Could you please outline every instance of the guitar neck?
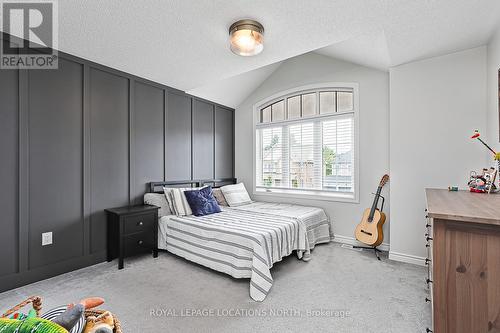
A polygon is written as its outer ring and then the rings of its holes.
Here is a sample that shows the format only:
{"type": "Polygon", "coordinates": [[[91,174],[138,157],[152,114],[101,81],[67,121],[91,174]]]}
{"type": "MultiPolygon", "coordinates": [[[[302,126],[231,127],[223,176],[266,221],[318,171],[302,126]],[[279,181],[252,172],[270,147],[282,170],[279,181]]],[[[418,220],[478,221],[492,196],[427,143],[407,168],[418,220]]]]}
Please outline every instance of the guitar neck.
{"type": "Polygon", "coordinates": [[[377,208],[379,199],[381,194],[382,186],[379,186],[375,195],[374,199],[370,212],[368,220],[369,221],[371,222],[373,219],[375,212],[377,208]]]}

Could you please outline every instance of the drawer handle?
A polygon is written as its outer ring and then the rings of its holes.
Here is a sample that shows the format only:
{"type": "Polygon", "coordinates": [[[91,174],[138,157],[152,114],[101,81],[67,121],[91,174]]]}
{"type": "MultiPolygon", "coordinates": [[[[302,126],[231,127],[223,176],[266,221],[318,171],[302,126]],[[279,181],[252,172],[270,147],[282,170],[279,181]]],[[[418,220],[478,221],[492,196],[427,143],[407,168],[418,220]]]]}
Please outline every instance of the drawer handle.
{"type": "Polygon", "coordinates": [[[433,331],[431,329],[427,328],[426,329],[426,333],[433,333],[433,331]]]}
{"type": "Polygon", "coordinates": [[[434,239],[430,237],[426,237],[426,240],[429,241],[433,240],[434,239]]]}
{"type": "Polygon", "coordinates": [[[136,224],[139,226],[143,226],[143,221],[141,221],[136,224]]]}
{"type": "Polygon", "coordinates": [[[428,278],[427,277],[426,282],[427,284],[432,283],[434,282],[428,278]]]}
{"type": "Polygon", "coordinates": [[[142,239],[141,241],[140,239],[137,243],[140,245],[144,244],[143,243],[142,239]]]}
{"type": "Polygon", "coordinates": [[[425,265],[430,265],[428,264],[432,261],[430,259],[426,258],[425,261],[425,265]]]}
{"type": "Polygon", "coordinates": [[[426,227],[427,228],[431,227],[431,224],[427,224],[425,225],[426,227]]]}
{"type": "Polygon", "coordinates": [[[427,248],[431,246],[430,245],[428,242],[426,245],[427,248]]]}
{"type": "Polygon", "coordinates": [[[425,300],[425,302],[431,302],[431,300],[430,299],[426,297],[425,300]]]}

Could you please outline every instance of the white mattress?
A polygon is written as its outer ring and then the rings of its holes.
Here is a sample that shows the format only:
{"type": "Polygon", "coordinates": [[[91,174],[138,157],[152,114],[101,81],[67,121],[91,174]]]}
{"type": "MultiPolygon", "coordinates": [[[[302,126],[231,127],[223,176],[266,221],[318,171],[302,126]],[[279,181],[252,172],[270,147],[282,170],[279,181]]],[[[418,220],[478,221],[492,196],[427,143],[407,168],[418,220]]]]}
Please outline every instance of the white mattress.
{"type": "Polygon", "coordinates": [[[224,207],[221,213],[198,217],[191,216],[185,217],[178,217],[174,215],[162,216],[159,221],[158,243],[160,248],[202,265],[230,275],[236,278],[250,278],[250,295],[255,300],[261,301],[267,296],[273,282],[270,270],[274,263],[296,250],[298,257],[308,261],[310,257],[310,251],[316,244],[329,242],[331,238],[330,225],[328,218],[322,209],[310,207],[282,204],[256,202],[251,204],[235,208],[224,207]]]}

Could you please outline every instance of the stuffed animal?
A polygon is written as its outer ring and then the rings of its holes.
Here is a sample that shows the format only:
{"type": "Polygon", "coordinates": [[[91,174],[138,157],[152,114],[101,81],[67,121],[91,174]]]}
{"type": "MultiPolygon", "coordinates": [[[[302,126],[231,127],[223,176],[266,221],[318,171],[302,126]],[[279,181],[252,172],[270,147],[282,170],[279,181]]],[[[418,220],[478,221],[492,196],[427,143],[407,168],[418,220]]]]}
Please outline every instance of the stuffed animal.
{"type": "Polygon", "coordinates": [[[84,333],[113,333],[114,327],[114,320],[112,314],[108,311],[107,311],[96,317],[94,316],[88,316],[86,325],[84,333]]]}
{"type": "Polygon", "coordinates": [[[67,310],[63,313],[57,317],[52,320],[54,322],[65,328],[69,331],[78,321],[83,315],[85,310],[93,308],[98,306],[104,303],[104,299],[95,297],[96,298],[89,298],[81,300],[78,304],[69,304],[67,310]]]}
{"type": "Polygon", "coordinates": [[[33,309],[32,309],[28,312],[27,316],[26,314],[17,312],[11,315],[9,318],[10,319],[25,320],[23,319],[33,318],[37,317],[36,311],[33,309]]]}
{"type": "Polygon", "coordinates": [[[81,300],[78,304],[69,304],[66,311],[51,320],[36,317],[36,313],[33,309],[27,315],[20,313],[16,313],[10,318],[0,318],[0,333],[68,333],[73,328],[83,315],[85,310],[96,307],[104,303],[104,299],[95,297],[81,300]]]}
{"type": "Polygon", "coordinates": [[[68,330],[53,322],[45,319],[39,318],[30,318],[22,320],[2,318],[0,318],[0,333],[29,333],[33,332],[40,333],[68,333],[68,330]]]}

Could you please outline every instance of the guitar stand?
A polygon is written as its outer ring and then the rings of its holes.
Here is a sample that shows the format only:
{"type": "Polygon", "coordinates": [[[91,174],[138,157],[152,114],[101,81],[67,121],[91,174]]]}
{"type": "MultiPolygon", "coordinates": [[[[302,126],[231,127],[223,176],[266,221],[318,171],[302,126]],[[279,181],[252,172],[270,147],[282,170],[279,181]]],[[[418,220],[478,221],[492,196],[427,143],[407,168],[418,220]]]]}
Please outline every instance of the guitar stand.
{"type": "Polygon", "coordinates": [[[383,251],[380,250],[376,247],[360,246],[353,246],[354,249],[366,249],[373,250],[375,254],[375,255],[379,261],[381,260],[379,254],[379,253],[383,251]]]}

